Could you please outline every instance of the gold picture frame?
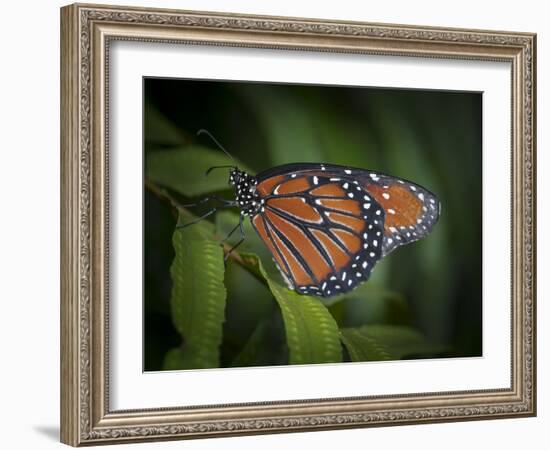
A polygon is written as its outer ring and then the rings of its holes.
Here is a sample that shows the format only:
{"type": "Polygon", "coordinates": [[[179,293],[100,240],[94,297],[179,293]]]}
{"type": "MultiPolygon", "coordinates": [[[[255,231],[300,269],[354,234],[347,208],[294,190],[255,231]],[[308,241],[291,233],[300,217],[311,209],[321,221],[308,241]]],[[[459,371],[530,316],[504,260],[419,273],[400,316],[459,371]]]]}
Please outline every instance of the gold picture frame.
{"type": "Polygon", "coordinates": [[[155,440],[336,429],[359,427],[529,416],[536,415],[536,338],[535,334],[536,262],[536,169],[535,144],[536,35],[527,33],[457,29],[228,14],[77,4],[61,8],[61,441],[74,446],[155,440]],[[311,51],[342,52],[435,58],[503,61],[511,63],[512,200],[511,211],[512,276],[511,323],[512,336],[511,385],[509,389],[327,399],[148,410],[112,411],[109,407],[108,370],[108,251],[108,112],[107,108],[109,44],[115,40],[128,40],[311,51]]]}

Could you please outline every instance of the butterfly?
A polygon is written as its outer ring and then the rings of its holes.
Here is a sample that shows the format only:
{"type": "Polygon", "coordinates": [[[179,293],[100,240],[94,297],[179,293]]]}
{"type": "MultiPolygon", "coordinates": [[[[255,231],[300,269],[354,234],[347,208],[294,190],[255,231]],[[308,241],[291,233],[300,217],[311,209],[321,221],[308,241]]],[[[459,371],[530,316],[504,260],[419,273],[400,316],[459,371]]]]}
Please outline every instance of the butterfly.
{"type": "MultiPolygon", "coordinates": [[[[273,167],[254,176],[234,166],[217,166],[208,170],[224,167],[229,168],[229,184],[234,187],[235,201],[220,200],[226,204],[222,207],[239,207],[240,221],[227,237],[240,228],[241,239],[230,252],[244,241],[243,220],[248,217],[257,233],[269,250],[288,287],[301,294],[329,297],[349,292],[368,279],[377,262],[400,246],[416,241],[428,235],[433,229],[441,213],[441,203],[434,194],[416,183],[370,170],[323,163],[295,163],[273,167]]],[[[201,130],[198,134],[207,133],[225,153],[232,157],[207,131],[201,130]]],[[[200,220],[215,212],[215,208],[198,219],[200,220]]]]}

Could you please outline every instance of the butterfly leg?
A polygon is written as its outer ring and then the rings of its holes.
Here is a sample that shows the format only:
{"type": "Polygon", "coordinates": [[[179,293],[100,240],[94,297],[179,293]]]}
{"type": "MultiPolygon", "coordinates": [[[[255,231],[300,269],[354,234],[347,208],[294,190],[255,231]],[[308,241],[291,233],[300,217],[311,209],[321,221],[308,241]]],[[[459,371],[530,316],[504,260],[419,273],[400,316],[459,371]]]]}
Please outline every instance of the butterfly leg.
{"type": "Polygon", "coordinates": [[[191,204],[177,204],[178,207],[182,207],[187,208],[197,206],[206,203],[211,200],[215,200],[220,202],[226,205],[236,205],[236,202],[234,201],[224,199],[215,195],[211,195],[203,198],[196,202],[191,204]]]}
{"type": "Polygon", "coordinates": [[[213,208],[201,216],[194,220],[190,222],[183,224],[178,224],[177,223],[176,228],[184,228],[191,225],[195,224],[205,219],[213,214],[220,209],[229,208],[235,206],[232,204],[227,204],[217,207],[213,208]]]}
{"type": "Polygon", "coordinates": [[[205,219],[216,212],[217,208],[213,208],[198,218],[190,222],[183,224],[178,224],[177,223],[176,228],[184,228],[191,225],[195,224],[205,219]]]}
{"type": "Polygon", "coordinates": [[[224,262],[226,262],[232,252],[240,245],[245,241],[245,235],[243,227],[243,222],[244,216],[240,215],[238,224],[224,240],[223,242],[232,234],[238,229],[240,230],[241,239],[232,247],[230,249],[227,253],[224,258],[224,262]]]}
{"type": "Polygon", "coordinates": [[[240,226],[242,224],[238,223],[226,236],[224,239],[220,241],[220,244],[222,244],[226,242],[234,233],[240,226]]]}

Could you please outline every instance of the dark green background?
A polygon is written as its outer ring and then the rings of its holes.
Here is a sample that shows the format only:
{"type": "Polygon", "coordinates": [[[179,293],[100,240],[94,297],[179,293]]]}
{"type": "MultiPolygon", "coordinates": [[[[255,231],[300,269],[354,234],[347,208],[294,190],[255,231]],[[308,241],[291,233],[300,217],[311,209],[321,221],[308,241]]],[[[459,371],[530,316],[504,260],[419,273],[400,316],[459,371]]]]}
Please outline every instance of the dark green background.
{"type": "MultiPolygon", "coordinates": [[[[430,236],[419,242],[400,248],[379,263],[368,284],[393,293],[382,306],[364,299],[340,303],[330,310],[340,326],[356,326],[373,323],[394,323],[412,325],[421,331],[430,342],[445,349],[436,356],[478,356],[482,354],[481,337],[481,196],[482,176],[481,119],[482,97],[479,93],[450,92],[349,87],[247,83],[145,78],[144,83],[144,153],[197,143],[215,148],[205,136],[196,137],[197,129],[206,128],[239,160],[257,172],[284,163],[307,161],[332,163],[374,170],[405,178],[420,184],[436,194],[442,202],[441,219],[430,236]]],[[[174,256],[171,239],[176,220],[169,206],[146,190],[144,196],[144,370],[160,370],[166,351],[182,343],[172,324],[170,313],[170,265],[174,256]]],[[[225,279],[228,295],[220,364],[227,367],[242,348],[259,322],[264,321],[269,330],[267,340],[254,365],[286,364],[287,357],[282,320],[269,291],[240,267],[229,262],[225,279]]],[[[234,194],[229,190],[219,193],[229,198],[234,194]]]]}

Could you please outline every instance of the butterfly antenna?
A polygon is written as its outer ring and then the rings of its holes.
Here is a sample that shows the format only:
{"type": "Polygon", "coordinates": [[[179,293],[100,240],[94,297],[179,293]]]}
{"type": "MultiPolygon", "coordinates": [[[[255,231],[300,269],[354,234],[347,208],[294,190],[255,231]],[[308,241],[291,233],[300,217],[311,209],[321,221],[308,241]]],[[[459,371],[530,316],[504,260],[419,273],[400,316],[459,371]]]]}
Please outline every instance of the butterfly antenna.
{"type": "Polygon", "coordinates": [[[220,166],[215,166],[211,167],[206,171],[205,175],[209,175],[210,172],[215,169],[224,168],[234,168],[234,166],[228,165],[224,165],[220,166]]]}
{"type": "Polygon", "coordinates": [[[201,129],[197,131],[197,136],[200,136],[201,134],[205,134],[224,152],[235,164],[235,168],[237,165],[235,160],[232,156],[218,141],[210,132],[204,129],[201,129]]]}

